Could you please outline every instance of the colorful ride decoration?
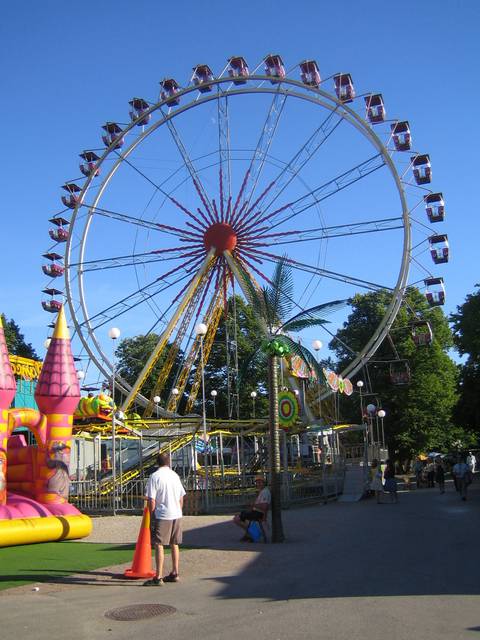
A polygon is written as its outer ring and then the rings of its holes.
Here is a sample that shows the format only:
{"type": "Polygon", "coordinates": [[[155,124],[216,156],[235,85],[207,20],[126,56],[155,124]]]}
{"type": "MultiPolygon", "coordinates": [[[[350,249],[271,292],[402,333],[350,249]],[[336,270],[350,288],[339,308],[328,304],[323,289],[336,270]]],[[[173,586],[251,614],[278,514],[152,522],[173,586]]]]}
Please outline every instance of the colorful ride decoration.
{"type": "Polygon", "coordinates": [[[295,424],[299,415],[299,407],[296,395],[290,391],[283,390],[278,393],[278,404],[279,422],[281,427],[289,427],[295,424]]]}
{"type": "Polygon", "coordinates": [[[348,378],[343,378],[335,373],[324,368],[323,371],[326,381],[329,387],[335,392],[339,392],[349,396],[353,393],[353,386],[351,382],[348,378]]]}
{"type": "Polygon", "coordinates": [[[100,395],[89,397],[82,397],[79,402],[74,414],[74,418],[77,420],[82,420],[95,418],[107,421],[112,420],[112,413],[115,406],[111,397],[103,393],[99,394],[100,395]]]}
{"type": "Polygon", "coordinates": [[[37,542],[85,537],[91,532],[92,524],[90,518],[82,514],[68,502],[69,482],[69,465],[71,445],[73,414],[80,397],[77,375],[71,350],[70,339],[63,309],[59,313],[48,351],[39,376],[35,393],[38,409],[8,409],[15,394],[16,384],[8,354],[3,328],[0,323],[0,547],[37,542]],[[35,437],[37,446],[28,446],[23,435],[12,435],[15,429],[22,426],[28,427],[35,437]]]}
{"type": "Polygon", "coordinates": [[[296,355],[292,355],[288,358],[289,370],[294,377],[311,381],[316,380],[317,375],[315,371],[307,365],[307,364],[303,359],[296,355]]]}

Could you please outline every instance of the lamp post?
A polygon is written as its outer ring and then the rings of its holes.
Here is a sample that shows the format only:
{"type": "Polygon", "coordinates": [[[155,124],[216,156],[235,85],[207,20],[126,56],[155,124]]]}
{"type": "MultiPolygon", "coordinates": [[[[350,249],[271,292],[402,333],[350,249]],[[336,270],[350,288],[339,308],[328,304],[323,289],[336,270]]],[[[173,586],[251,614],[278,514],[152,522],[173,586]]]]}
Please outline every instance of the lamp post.
{"type": "Polygon", "coordinates": [[[386,415],[386,412],[382,409],[381,409],[377,412],[377,416],[380,418],[381,422],[382,440],[382,447],[384,450],[385,446],[384,427],[384,419],[386,415]]]}
{"type": "MultiPolygon", "coordinates": [[[[318,390],[319,420],[321,431],[320,430],[321,444],[321,456],[320,460],[322,465],[322,493],[324,502],[326,502],[326,489],[325,464],[326,460],[325,451],[324,435],[322,423],[321,394],[321,390],[320,373],[317,374],[318,390]]],[[[322,340],[316,339],[312,341],[312,347],[316,354],[318,366],[320,364],[320,351],[323,346],[322,340]]],[[[315,462],[318,462],[318,452],[317,450],[316,458],[315,462]]],[[[318,446],[318,435],[317,437],[317,448],[318,446]]]]}
{"type": "Polygon", "coordinates": [[[159,415],[159,404],[161,400],[160,396],[157,395],[153,397],[153,401],[155,405],[156,411],[156,415],[158,421],[159,415]]]}
{"type": "Polygon", "coordinates": [[[119,338],[121,333],[119,329],[115,327],[109,328],[108,335],[113,342],[112,357],[112,479],[113,515],[116,515],[116,441],[115,407],[115,362],[115,341],[119,338]]]}
{"type": "Polygon", "coordinates": [[[360,400],[361,415],[362,425],[363,423],[363,402],[362,389],[364,385],[364,383],[362,380],[358,380],[356,384],[357,387],[359,392],[360,400]]]}
{"type": "Polygon", "coordinates": [[[216,402],[217,392],[214,388],[210,393],[211,396],[213,401],[213,408],[214,418],[216,418],[216,402]]]}
{"type": "Polygon", "coordinates": [[[203,323],[198,323],[195,328],[195,332],[200,340],[200,353],[201,357],[200,362],[201,368],[202,390],[202,412],[203,432],[203,436],[205,448],[205,454],[204,458],[205,462],[205,508],[208,513],[209,507],[209,479],[208,468],[207,445],[207,433],[206,416],[205,393],[204,364],[204,356],[203,341],[207,331],[207,325],[203,323]]]}
{"type": "Polygon", "coordinates": [[[376,412],[376,406],[373,404],[368,404],[366,408],[369,416],[369,424],[370,436],[372,447],[375,443],[374,442],[373,417],[376,412]]]}
{"type": "Polygon", "coordinates": [[[175,410],[178,400],[179,392],[178,388],[173,388],[171,392],[172,396],[173,396],[175,405],[175,410]]]}
{"type": "Polygon", "coordinates": [[[78,370],[77,373],[77,377],[79,381],[82,381],[85,377],[85,372],[82,370],[78,370]]]}
{"type": "Polygon", "coordinates": [[[250,394],[250,396],[252,399],[252,418],[255,419],[255,401],[257,396],[257,392],[256,391],[252,391],[250,394]]]}

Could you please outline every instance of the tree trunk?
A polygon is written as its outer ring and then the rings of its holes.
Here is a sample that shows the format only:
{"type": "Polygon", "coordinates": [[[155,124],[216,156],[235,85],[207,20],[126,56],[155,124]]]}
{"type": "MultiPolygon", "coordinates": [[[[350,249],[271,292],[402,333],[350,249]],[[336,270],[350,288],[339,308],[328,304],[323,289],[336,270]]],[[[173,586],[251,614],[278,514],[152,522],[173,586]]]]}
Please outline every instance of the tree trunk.
{"type": "Polygon", "coordinates": [[[272,543],[279,543],[284,541],[284,536],[281,513],[281,484],[282,482],[280,460],[279,426],[278,405],[278,360],[276,356],[269,356],[268,361],[269,406],[270,453],[270,473],[272,504],[271,503],[272,523],[272,543]]]}

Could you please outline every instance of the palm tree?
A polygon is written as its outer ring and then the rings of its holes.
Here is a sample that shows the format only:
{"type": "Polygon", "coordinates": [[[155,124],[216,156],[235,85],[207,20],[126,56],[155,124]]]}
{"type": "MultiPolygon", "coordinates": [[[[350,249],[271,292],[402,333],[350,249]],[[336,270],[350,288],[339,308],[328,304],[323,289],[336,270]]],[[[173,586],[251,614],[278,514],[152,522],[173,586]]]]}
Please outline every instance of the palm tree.
{"type": "Polygon", "coordinates": [[[295,304],[293,294],[293,281],[291,269],[288,263],[288,258],[283,257],[276,265],[270,285],[261,289],[256,286],[245,269],[239,267],[238,274],[241,279],[242,289],[257,315],[262,319],[267,336],[262,348],[268,359],[269,417],[270,452],[270,472],[272,503],[272,542],[283,542],[284,536],[281,515],[281,478],[278,401],[278,370],[279,360],[289,354],[298,355],[321,380],[323,374],[317,360],[310,351],[289,336],[289,332],[297,332],[309,327],[320,326],[329,322],[325,317],[347,304],[345,300],[339,300],[315,306],[289,317],[295,304]]]}

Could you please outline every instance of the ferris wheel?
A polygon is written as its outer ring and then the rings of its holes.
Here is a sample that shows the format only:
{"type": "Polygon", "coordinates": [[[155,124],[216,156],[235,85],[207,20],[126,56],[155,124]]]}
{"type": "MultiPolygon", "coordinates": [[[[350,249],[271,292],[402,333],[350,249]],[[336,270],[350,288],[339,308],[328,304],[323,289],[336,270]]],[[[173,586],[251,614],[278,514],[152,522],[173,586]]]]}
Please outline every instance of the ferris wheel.
{"type": "MultiPolygon", "coordinates": [[[[330,300],[351,298],[357,292],[390,290],[392,300],[374,333],[360,351],[354,351],[342,376],[353,376],[373,355],[386,336],[402,303],[412,261],[412,230],[419,205],[426,210],[418,224],[435,263],[448,260],[448,236],[424,234],[429,223],[444,221],[443,194],[430,192],[431,170],[429,155],[412,151],[411,128],[406,120],[388,120],[381,93],[358,92],[349,73],[336,73],[322,79],[316,61],[306,60],[287,71],[280,55],[269,55],[252,70],[243,57],[232,57],[218,76],[205,64],[197,65],[184,88],[174,78],[163,79],[157,99],[131,98],[128,123],[108,121],[102,127],[102,147],[81,152],[81,177],[64,183],[63,210],[50,219],[52,245],[45,254],[44,272],[50,279],[42,305],[47,312],[57,312],[66,297],[75,332],[88,355],[107,379],[113,370],[107,331],[112,324],[121,325],[124,336],[157,333],[159,340],[135,385],[116,379],[126,396],[125,409],[138,399],[151,410],[153,399],[142,398],[142,385],[163,352],[165,360],[154,395],[164,394],[166,408],[175,412],[178,393],[183,393],[202,343],[207,358],[229,296],[242,293],[237,271],[246,272],[259,286],[268,283],[275,264],[283,257],[290,266],[295,282],[295,307],[298,311],[330,300]],[[174,389],[164,388],[173,367],[178,367],[174,389]],[[193,329],[200,321],[206,325],[206,335],[198,336],[193,329]],[[64,292],[55,284],[64,279],[64,292]]],[[[424,284],[429,304],[444,304],[443,280],[427,270],[424,284]]],[[[347,317],[339,312],[325,328],[331,338],[347,317]]],[[[196,376],[187,406],[190,411],[200,382],[196,376]]]]}

